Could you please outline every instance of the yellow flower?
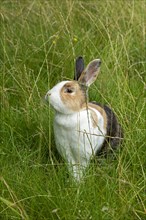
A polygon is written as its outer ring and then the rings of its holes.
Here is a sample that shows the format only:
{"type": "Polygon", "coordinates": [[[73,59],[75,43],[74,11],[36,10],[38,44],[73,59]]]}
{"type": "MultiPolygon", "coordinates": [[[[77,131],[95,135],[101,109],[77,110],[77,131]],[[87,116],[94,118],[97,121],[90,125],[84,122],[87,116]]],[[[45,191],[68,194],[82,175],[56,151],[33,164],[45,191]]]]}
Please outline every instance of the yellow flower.
{"type": "Polygon", "coordinates": [[[78,41],[77,37],[74,37],[73,40],[75,42],[77,42],[78,41]]]}

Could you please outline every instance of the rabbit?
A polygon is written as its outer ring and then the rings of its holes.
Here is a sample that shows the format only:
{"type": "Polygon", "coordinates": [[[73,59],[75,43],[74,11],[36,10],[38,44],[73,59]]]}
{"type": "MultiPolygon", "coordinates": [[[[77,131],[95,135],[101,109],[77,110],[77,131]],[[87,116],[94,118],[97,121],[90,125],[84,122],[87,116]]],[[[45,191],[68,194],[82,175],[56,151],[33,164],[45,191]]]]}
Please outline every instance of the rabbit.
{"type": "Polygon", "coordinates": [[[57,150],[67,163],[69,171],[77,181],[80,181],[84,175],[85,170],[88,166],[92,158],[96,155],[101,154],[101,152],[107,152],[111,149],[117,149],[121,142],[123,138],[123,134],[121,126],[118,121],[114,113],[108,106],[104,105],[94,102],[88,102],[88,89],[90,86],[96,79],[99,73],[101,63],[101,59],[95,59],[88,64],[86,68],[84,68],[84,61],[82,57],[78,57],[76,60],[74,80],[70,81],[69,80],[60,82],[47,92],[45,98],[55,110],[54,127],[54,133],[57,150]]]}

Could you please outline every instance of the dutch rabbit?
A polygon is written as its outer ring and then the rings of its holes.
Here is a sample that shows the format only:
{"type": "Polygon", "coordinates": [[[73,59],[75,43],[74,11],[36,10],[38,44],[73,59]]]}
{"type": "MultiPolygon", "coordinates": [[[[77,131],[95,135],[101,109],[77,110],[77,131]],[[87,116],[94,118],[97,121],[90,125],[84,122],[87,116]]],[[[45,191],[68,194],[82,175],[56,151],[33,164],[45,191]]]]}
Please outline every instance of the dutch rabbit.
{"type": "Polygon", "coordinates": [[[49,100],[50,104],[55,110],[54,126],[54,130],[56,145],[57,149],[61,156],[65,159],[68,164],[68,168],[75,178],[75,179],[79,180],[82,178],[84,170],[88,165],[92,156],[102,152],[108,152],[110,148],[112,150],[117,148],[120,144],[123,137],[121,127],[114,113],[108,106],[104,105],[94,102],[88,102],[88,93],[87,95],[88,88],[96,79],[99,73],[101,63],[100,59],[96,59],[92,61],[84,69],[84,61],[82,57],[78,57],[76,60],[74,80],[70,81],[64,81],[60,82],[51,89],[47,93],[45,97],[47,101],[49,100]]]}

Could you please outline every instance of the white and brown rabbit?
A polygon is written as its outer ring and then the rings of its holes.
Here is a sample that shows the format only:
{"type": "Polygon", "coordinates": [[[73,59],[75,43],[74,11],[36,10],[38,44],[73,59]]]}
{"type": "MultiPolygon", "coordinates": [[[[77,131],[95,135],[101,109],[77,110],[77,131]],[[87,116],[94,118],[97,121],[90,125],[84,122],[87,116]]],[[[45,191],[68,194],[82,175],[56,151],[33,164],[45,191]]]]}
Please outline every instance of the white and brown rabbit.
{"type": "Polygon", "coordinates": [[[78,57],[76,61],[75,76],[73,81],[63,81],[54,86],[51,90],[48,91],[45,97],[48,102],[48,100],[55,110],[54,130],[56,145],[58,151],[63,158],[67,161],[69,170],[77,180],[80,180],[82,176],[85,169],[88,165],[92,156],[104,151],[106,152],[110,149],[116,149],[121,142],[122,137],[122,130],[120,125],[117,120],[116,116],[110,108],[102,105],[95,102],[88,102],[87,92],[88,88],[96,79],[99,73],[101,63],[100,59],[96,59],[90,62],[84,70],[84,62],[82,57],[78,57]]]}

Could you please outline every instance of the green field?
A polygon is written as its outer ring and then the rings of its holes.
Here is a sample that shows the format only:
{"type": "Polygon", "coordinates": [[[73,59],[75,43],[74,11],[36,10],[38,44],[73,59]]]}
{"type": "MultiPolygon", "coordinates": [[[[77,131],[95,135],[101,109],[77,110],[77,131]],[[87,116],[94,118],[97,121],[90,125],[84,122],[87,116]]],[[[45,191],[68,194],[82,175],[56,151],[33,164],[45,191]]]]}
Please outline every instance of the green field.
{"type": "Polygon", "coordinates": [[[1,98],[0,139],[0,219],[5,220],[19,219],[30,220],[116,220],[144,220],[146,216],[146,108],[146,19],[146,0],[104,0],[100,1],[57,0],[0,0],[0,88],[1,98]],[[83,56],[87,65],[93,59],[98,58],[102,59],[101,71],[97,80],[91,87],[89,91],[90,100],[94,100],[109,105],[117,115],[124,130],[124,142],[120,151],[116,153],[115,157],[99,158],[92,162],[82,182],[77,184],[68,173],[65,162],[61,160],[56,151],[53,130],[53,110],[45,103],[44,98],[47,90],[63,79],[72,79],[74,74],[74,61],[79,54],[83,56]]]}

